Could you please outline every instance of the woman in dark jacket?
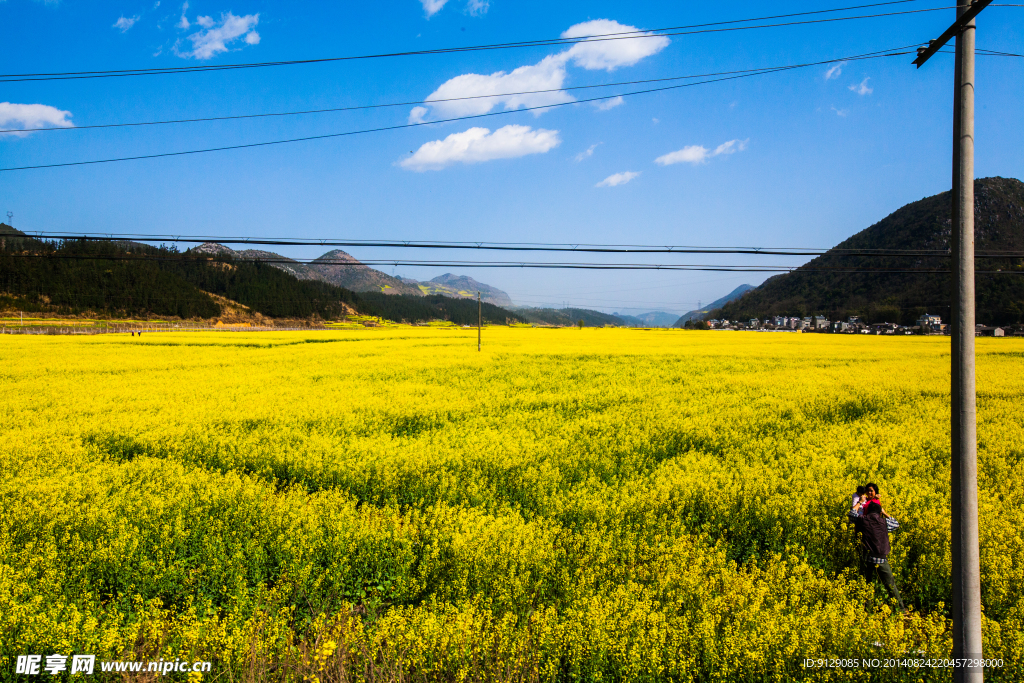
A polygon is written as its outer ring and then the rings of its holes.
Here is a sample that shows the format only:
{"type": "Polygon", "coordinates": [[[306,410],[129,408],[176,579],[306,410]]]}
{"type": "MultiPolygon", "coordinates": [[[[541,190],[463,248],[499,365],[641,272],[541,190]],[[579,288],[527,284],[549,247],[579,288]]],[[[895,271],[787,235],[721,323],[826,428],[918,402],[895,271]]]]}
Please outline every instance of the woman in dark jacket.
{"type": "Polygon", "coordinates": [[[887,558],[891,549],[886,521],[880,503],[871,500],[863,510],[863,514],[854,520],[855,529],[861,534],[860,546],[861,554],[861,571],[865,579],[870,583],[877,576],[891,596],[896,599],[901,609],[905,611],[905,607],[895,583],[892,571],[887,558]]]}

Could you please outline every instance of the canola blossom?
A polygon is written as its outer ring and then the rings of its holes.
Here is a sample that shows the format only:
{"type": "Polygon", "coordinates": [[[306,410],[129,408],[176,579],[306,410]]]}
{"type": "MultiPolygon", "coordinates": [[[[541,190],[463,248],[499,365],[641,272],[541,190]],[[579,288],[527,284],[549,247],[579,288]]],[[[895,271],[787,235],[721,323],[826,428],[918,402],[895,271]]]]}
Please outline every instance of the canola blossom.
{"type": "MultiPolygon", "coordinates": [[[[89,653],[100,661],[211,661],[210,672],[170,673],[172,680],[645,681],[950,681],[949,668],[808,667],[806,661],[950,656],[949,340],[945,338],[488,327],[478,353],[475,329],[395,327],[280,333],[153,332],[144,337],[0,336],[0,681],[13,680],[17,656],[89,653]],[[869,480],[879,483],[884,506],[902,522],[889,560],[910,613],[905,617],[857,572],[856,536],[845,521],[852,490],[869,480]]],[[[1003,661],[984,673],[989,681],[1024,681],[1024,342],[1018,339],[978,339],[978,463],[985,657],[1003,661]]]]}

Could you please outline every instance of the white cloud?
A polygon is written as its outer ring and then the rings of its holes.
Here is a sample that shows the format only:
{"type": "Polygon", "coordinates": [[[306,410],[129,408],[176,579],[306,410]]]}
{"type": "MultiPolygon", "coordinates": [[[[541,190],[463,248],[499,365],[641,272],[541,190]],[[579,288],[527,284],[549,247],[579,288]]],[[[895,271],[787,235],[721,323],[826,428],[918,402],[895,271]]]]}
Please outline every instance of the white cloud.
{"type": "Polygon", "coordinates": [[[850,111],[847,109],[838,109],[834,106],[830,108],[835,112],[837,116],[842,117],[846,117],[850,111]]]}
{"type": "Polygon", "coordinates": [[[594,186],[596,187],[611,187],[627,183],[640,175],[640,172],[634,172],[631,171],[627,172],[617,173],[608,177],[594,186]]]}
{"type": "Polygon", "coordinates": [[[744,151],[747,147],[750,138],[743,140],[736,139],[720,144],[710,156],[715,156],[723,154],[732,154],[738,151],[744,151]]]}
{"type": "Polygon", "coordinates": [[[424,122],[424,117],[429,111],[426,107],[418,106],[413,108],[410,112],[408,120],[408,124],[416,124],[424,122]]]}
{"type": "Polygon", "coordinates": [[[613,98],[599,101],[594,103],[599,110],[605,111],[626,103],[622,96],[618,96],[613,98]]]}
{"type": "Polygon", "coordinates": [[[574,158],[576,162],[580,162],[587,158],[591,157],[596,149],[601,143],[597,143],[592,145],[586,150],[577,154],[574,158]]]}
{"type": "Polygon", "coordinates": [[[656,163],[665,166],[683,162],[687,163],[698,164],[703,163],[708,158],[709,150],[703,146],[693,145],[671,153],[666,154],[655,159],[656,163]]]}
{"type": "Polygon", "coordinates": [[[428,18],[432,16],[442,9],[448,0],[420,0],[428,18]]]}
{"type": "Polygon", "coordinates": [[[0,137],[5,136],[24,137],[30,133],[31,129],[46,127],[73,127],[72,121],[67,120],[73,115],[68,111],[64,111],[48,105],[38,104],[16,104],[8,102],[0,102],[0,129],[20,129],[26,132],[19,132],[0,134],[0,137]]]}
{"type": "Polygon", "coordinates": [[[122,16],[113,24],[113,28],[117,28],[123,33],[127,32],[141,17],[139,15],[135,15],[131,17],[126,17],[122,16]]]}
{"type": "Polygon", "coordinates": [[[477,16],[485,14],[489,8],[489,0],[469,0],[467,4],[467,11],[470,15],[477,16]]]}
{"type": "Polygon", "coordinates": [[[825,75],[825,80],[829,80],[837,78],[841,75],[842,69],[847,63],[846,61],[842,61],[832,66],[826,70],[825,75]]]}
{"type": "Polygon", "coordinates": [[[862,96],[871,94],[873,92],[873,88],[872,88],[867,85],[871,77],[867,77],[859,84],[854,84],[849,86],[848,89],[862,96]]]}
{"type": "Polygon", "coordinates": [[[426,104],[430,104],[441,118],[487,113],[497,106],[502,105],[508,110],[524,107],[533,107],[574,101],[571,96],[561,90],[566,75],[564,55],[548,56],[537,64],[520,67],[509,73],[501,71],[489,75],[465,74],[453,78],[444,83],[427,98],[426,104]],[[431,104],[430,100],[440,100],[467,97],[476,98],[431,104]],[[550,92],[536,92],[524,95],[511,95],[507,93],[545,90],[550,92]]]}
{"type": "MultiPolygon", "coordinates": [[[[567,64],[572,63],[585,69],[604,69],[611,71],[619,67],[632,65],[644,58],[660,51],[670,43],[664,36],[618,40],[586,40],[558,54],[548,56],[536,64],[522,66],[510,72],[500,71],[487,75],[468,73],[449,79],[428,96],[426,103],[441,118],[488,113],[496,107],[502,106],[507,110],[540,107],[571,102],[575,99],[562,89],[567,73],[567,64]],[[444,100],[458,98],[476,98],[447,102],[438,102],[431,104],[430,100],[444,100]],[[523,96],[508,93],[531,92],[523,96]]],[[[596,20],[575,25],[563,33],[563,37],[574,38],[604,34],[635,32],[637,28],[609,20],[596,20]]],[[[607,108],[620,104],[614,100],[607,108]]]]}
{"type": "Polygon", "coordinates": [[[496,159],[511,158],[547,152],[560,144],[558,131],[542,129],[533,130],[530,126],[507,125],[491,133],[489,129],[480,127],[470,128],[464,132],[451,134],[443,140],[437,140],[423,144],[412,156],[401,161],[398,166],[415,171],[439,170],[455,163],[477,163],[496,159]]]}
{"type": "Polygon", "coordinates": [[[246,44],[253,45],[259,43],[260,39],[259,35],[254,29],[260,19],[258,14],[241,16],[237,16],[230,12],[221,15],[219,23],[207,16],[201,16],[196,19],[196,23],[204,29],[187,36],[192,43],[192,50],[188,52],[176,52],[183,57],[192,57],[198,59],[208,59],[219,53],[228,51],[228,44],[243,36],[246,44]]]}
{"type": "Polygon", "coordinates": [[[179,22],[175,26],[180,29],[188,29],[191,25],[186,16],[186,13],[189,6],[189,2],[185,2],[182,7],[182,13],[179,22]]]}
{"type": "Polygon", "coordinates": [[[664,166],[680,163],[689,163],[695,165],[701,164],[713,157],[725,154],[732,154],[746,149],[750,139],[742,140],[734,139],[721,144],[712,151],[700,145],[692,145],[656,158],[655,163],[664,166]]]}
{"type": "MultiPolygon", "coordinates": [[[[669,38],[662,36],[611,40],[598,38],[577,43],[565,53],[577,65],[589,70],[598,70],[603,69],[610,71],[622,66],[631,66],[643,59],[659,52],[669,44],[669,38]]],[[[636,27],[620,24],[614,20],[600,19],[574,25],[561,34],[561,38],[575,38],[613,34],[634,33],[639,36],[655,36],[650,33],[641,33],[636,27]]]]}

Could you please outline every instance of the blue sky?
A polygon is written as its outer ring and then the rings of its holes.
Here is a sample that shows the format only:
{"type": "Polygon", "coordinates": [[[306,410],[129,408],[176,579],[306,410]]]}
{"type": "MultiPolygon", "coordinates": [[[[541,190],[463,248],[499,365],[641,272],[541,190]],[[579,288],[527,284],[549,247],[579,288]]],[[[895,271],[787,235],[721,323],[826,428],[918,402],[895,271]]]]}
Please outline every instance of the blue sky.
{"type": "MultiPolygon", "coordinates": [[[[0,121],[3,129],[61,125],[68,130],[0,135],[0,168],[234,145],[426,121],[428,126],[277,146],[142,161],[0,173],[0,214],[13,211],[15,226],[25,230],[487,241],[830,247],[912,201],[950,188],[952,56],[940,54],[919,71],[908,56],[842,63],[841,57],[925,42],[939,35],[954,18],[950,10],[833,23],[598,43],[402,57],[183,75],[0,83],[0,121]],[[585,99],[592,91],[559,88],[830,60],[819,66],[596,103],[574,103],[537,113],[517,107],[585,99]],[[557,89],[544,95],[273,118],[99,130],[74,130],[72,126],[317,109],[533,90],[557,89]],[[434,124],[432,120],[490,111],[506,113],[481,119],[434,124]]],[[[292,3],[250,0],[197,0],[187,3],[2,0],[0,23],[4,27],[3,74],[244,63],[407,51],[666,27],[844,6],[845,2],[590,3],[489,0],[405,0],[371,3],[292,3]]],[[[764,276],[738,273],[559,271],[398,267],[397,274],[426,280],[449,270],[501,287],[522,305],[580,305],[608,311],[687,310],[764,276]]],[[[1024,59],[978,57],[976,175],[1024,178],[1024,59]]],[[[979,17],[978,47],[1024,52],[1024,8],[990,7],[979,17]]],[[[501,254],[401,252],[352,248],[356,258],[509,259],[501,254]]],[[[677,262],[800,264],[801,258],[690,257],[677,262]]],[[[942,7],[942,3],[917,1],[832,16],[942,7]]],[[[321,248],[292,248],[286,256],[316,258],[321,248]]],[[[527,260],[566,259],[536,254],[527,260]]]]}

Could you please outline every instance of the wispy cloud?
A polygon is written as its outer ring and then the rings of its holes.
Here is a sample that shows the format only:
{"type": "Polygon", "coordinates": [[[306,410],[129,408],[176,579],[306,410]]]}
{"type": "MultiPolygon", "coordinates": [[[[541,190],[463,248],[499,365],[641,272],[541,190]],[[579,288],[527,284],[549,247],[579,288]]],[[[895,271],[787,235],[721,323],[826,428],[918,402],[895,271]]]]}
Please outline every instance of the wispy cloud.
{"type": "Polygon", "coordinates": [[[873,92],[873,88],[869,87],[868,84],[870,77],[866,77],[861,83],[848,86],[848,89],[862,96],[869,95],[873,92]]]}
{"type": "Polygon", "coordinates": [[[732,154],[746,149],[750,139],[741,140],[735,139],[721,144],[712,150],[700,145],[687,146],[679,150],[661,156],[655,159],[655,163],[664,166],[680,163],[689,163],[695,165],[701,164],[713,157],[725,154],[732,154]]]}
{"type": "Polygon", "coordinates": [[[474,127],[460,133],[451,134],[444,139],[425,143],[411,156],[397,163],[403,168],[416,171],[439,170],[456,163],[470,164],[499,159],[515,158],[533,154],[545,153],[562,143],[557,130],[535,129],[528,126],[518,125],[508,125],[491,132],[488,128],[474,127]]]}
{"type": "Polygon", "coordinates": [[[723,154],[732,154],[736,152],[746,150],[750,138],[743,140],[734,139],[721,144],[714,151],[710,156],[717,156],[723,154]]]}
{"type": "Polygon", "coordinates": [[[113,25],[113,27],[118,29],[123,33],[127,32],[141,17],[141,15],[135,15],[131,17],[127,17],[121,16],[113,25]]]}
{"type": "Polygon", "coordinates": [[[628,172],[617,173],[610,176],[596,184],[595,187],[612,187],[627,183],[640,175],[640,172],[626,171],[628,172]]]}
{"type": "Polygon", "coordinates": [[[838,78],[842,74],[842,69],[847,63],[846,61],[842,61],[832,66],[826,70],[825,75],[825,80],[830,80],[838,78]]]}
{"type": "Polygon", "coordinates": [[[448,0],[420,0],[426,14],[427,18],[429,18],[438,12],[447,4],[448,0]]]}
{"type": "Polygon", "coordinates": [[[183,30],[188,29],[191,25],[189,21],[186,16],[187,11],[189,7],[189,3],[185,1],[182,7],[181,14],[179,22],[175,26],[178,28],[183,30]]]}
{"type": "Polygon", "coordinates": [[[408,123],[413,124],[424,122],[424,117],[429,111],[426,107],[418,106],[411,109],[408,119],[408,123]]]}
{"type": "MultiPolygon", "coordinates": [[[[202,29],[188,36],[193,48],[185,53],[175,50],[179,56],[200,59],[208,59],[217,54],[228,51],[228,44],[242,38],[247,45],[254,45],[260,42],[260,35],[254,30],[259,20],[259,14],[241,16],[237,16],[230,12],[222,14],[219,22],[208,16],[199,16],[195,21],[202,29]]],[[[185,25],[189,25],[183,13],[182,18],[185,25]]]]}
{"type": "MultiPolygon", "coordinates": [[[[575,99],[562,89],[566,78],[568,65],[572,64],[588,70],[614,70],[621,67],[634,65],[641,60],[659,52],[669,44],[669,39],[661,36],[640,40],[585,40],[564,51],[544,58],[538,63],[519,67],[510,72],[498,71],[488,75],[469,73],[454,77],[444,83],[428,96],[426,104],[440,117],[484,114],[499,106],[511,110],[523,107],[536,107],[571,102],[575,99]],[[476,98],[432,104],[429,100],[450,100],[457,98],[476,98]]],[[[560,35],[564,38],[579,38],[605,34],[638,31],[635,27],[621,24],[615,21],[602,19],[574,25],[560,35]]]]}
{"type": "Polygon", "coordinates": [[[612,109],[625,103],[623,96],[618,96],[613,98],[599,101],[594,103],[599,110],[604,111],[612,109]]]}
{"type": "Polygon", "coordinates": [[[848,109],[838,109],[832,105],[831,109],[837,116],[846,118],[845,117],[848,115],[849,111],[848,109]]]}
{"type": "Polygon", "coordinates": [[[702,146],[696,145],[692,145],[656,158],[655,162],[664,166],[680,163],[684,163],[699,164],[705,162],[709,155],[709,150],[702,146]]]}
{"type": "Polygon", "coordinates": [[[479,16],[485,14],[489,8],[489,0],[468,0],[466,12],[474,16],[479,16]]]}
{"type": "Polygon", "coordinates": [[[38,104],[19,104],[7,102],[0,102],[0,129],[21,129],[16,132],[0,134],[0,136],[24,137],[30,134],[32,129],[47,127],[74,127],[69,119],[72,115],[70,111],[64,111],[48,105],[38,104]]]}
{"type": "Polygon", "coordinates": [[[591,157],[596,149],[601,143],[595,143],[585,150],[577,154],[574,159],[577,163],[582,161],[587,158],[591,157]]]}

